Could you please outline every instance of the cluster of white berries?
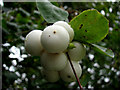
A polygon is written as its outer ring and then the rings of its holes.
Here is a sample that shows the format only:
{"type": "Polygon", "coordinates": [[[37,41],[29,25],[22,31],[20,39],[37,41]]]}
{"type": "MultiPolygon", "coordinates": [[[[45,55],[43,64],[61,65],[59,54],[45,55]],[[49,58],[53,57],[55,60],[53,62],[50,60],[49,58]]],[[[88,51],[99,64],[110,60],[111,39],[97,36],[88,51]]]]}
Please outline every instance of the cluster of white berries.
{"type": "Polygon", "coordinates": [[[76,79],[71,66],[69,62],[68,58],[66,54],[66,50],[68,52],[70,58],[75,70],[78,77],[78,78],[81,76],[82,72],[81,66],[80,66],[79,62],[85,55],[86,51],[85,47],[81,43],[74,41],[72,42],[74,36],[74,32],[70,25],[67,23],[63,21],[59,21],[50,26],[46,27],[43,31],[39,30],[34,30],[32,31],[26,36],[25,45],[26,50],[29,54],[37,56],[40,56],[41,60],[40,61],[42,67],[43,67],[41,71],[46,80],[50,82],[55,82],[59,80],[60,78],[65,81],[68,82],[75,81],[76,79]],[[70,42],[71,42],[74,44],[75,48],[67,50],[68,47],[70,42]]]}

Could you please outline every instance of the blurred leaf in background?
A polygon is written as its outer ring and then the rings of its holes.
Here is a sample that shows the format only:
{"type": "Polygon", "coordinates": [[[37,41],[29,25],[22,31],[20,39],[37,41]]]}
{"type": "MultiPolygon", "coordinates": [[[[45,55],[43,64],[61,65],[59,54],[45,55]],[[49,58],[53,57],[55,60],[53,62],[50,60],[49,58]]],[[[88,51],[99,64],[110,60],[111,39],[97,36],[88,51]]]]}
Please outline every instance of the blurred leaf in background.
{"type": "MultiPolygon", "coordinates": [[[[37,7],[40,12],[40,13],[48,23],[55,23],[57,21],[67,20],[68,14],[69,13],[64,10],[58,7],[57,7],[49,2],[48,0],[43,0],[43,2],[36,2],[37,7]]],[[[54,4],[55,4],[55,3],[54,2],[54,4]]]]}
{"type": "MultiPolygon", "coordinates": [[[[21,89],[25,89],[25,88],[29,90],[42,89],[46,90],[55,88],[58,90],[58,89],[62,89],[69,90],[70,88],[74,89],[78,89],[78,84],[74,82],[70,83],[66,83],[61,80],[55,83],[50,83],[45,80],[42,76],[40,72],[41,66],[39,62],[40,62],[40,58],[36,56],[30,56],[25,50],[24,45],[24,41],[25,37],[31,30],[38,29],[43,30],[46,26],[50,25],[44,19],[41,15],[37,8],[36,3],[27,3],[29,2],[23,3],[25,2],[17,3],[13,2],[9,3],[5,2],[7,3],[4,3],[4,7],[2,9],[2,41],[2,64],[3,62],[2,69],[3,69],[2,76],[3,77],[2,86],[3,90],[12,88],[14,89],[18,88],[21,89]]],[[[95,89],[99,90],[104,89],[112,90],[120,88],[120,37],[119,39],[120,33],[120,27],[119,29],[120,23],[120,2],[60,2],[62,3],[54,4],[62,8],[64,8],[67,12],[68,10],[69,15],[68,17],[69,21],[73,18],[78,15],[85,10],[90,9],[96,9],[109,20],[109,32],[105,39],[100,42],[96,43],[98,45],[109,48],[110,49],[115,53],[115,57],[113,58],[103,55],[95,51],[90,47],[87,47],[87,53],[86,57],[82,60],[81,59],[80,63],[83,69],[83,73],[80,79],[80,81],[82,85],[85,89],[95,89]]]]}

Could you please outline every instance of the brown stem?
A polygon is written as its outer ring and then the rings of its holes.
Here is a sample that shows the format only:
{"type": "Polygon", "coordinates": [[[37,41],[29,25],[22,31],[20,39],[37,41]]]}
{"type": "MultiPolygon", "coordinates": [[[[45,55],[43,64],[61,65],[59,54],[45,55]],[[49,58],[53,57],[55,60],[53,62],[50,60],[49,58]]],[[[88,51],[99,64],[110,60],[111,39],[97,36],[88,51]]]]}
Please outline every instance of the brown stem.
{"type": "Polygon", "coordinates": [[[77,80],[78,84],[80,88],[80,90],[84,90],[83,89],[81,85],[78,77],[77,76],[76,72],[72,63],[69,56],[68,52],[66,52],[67,56],[71,66],[75,76],[77,80]]]}

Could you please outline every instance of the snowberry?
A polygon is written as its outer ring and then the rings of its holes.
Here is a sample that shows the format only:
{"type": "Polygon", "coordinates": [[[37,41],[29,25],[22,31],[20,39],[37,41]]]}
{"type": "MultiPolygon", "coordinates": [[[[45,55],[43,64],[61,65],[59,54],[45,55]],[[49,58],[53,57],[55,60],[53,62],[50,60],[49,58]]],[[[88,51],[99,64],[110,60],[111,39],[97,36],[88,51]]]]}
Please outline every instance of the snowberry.
{"type": "Polygon", "coordinates": [[[70,37],[70,41],[72,41],[74,37],[74,32],[70,25],[66,22],[62,21],[58,21],[53,24],[55,25],[59,25],[65,28],[68,32],[70,37]]]}
{"type": "Polygon", "coordinates": [[[51,25],[53,26],[49,26],[45,28],[42,34],[41,38],[41,42],[43,47],[47,52],[52,53],[59,53],[65,50],[66,49],[67,49],[69,42],[70,39],[69,36],[68,32],[65,30],[66,29],[61,26],[57,25],[51,25]]]}
{"type": "MultiPolygon", "coordinates": [[[[66,66],[63,70],[60,71],[60,76],[63,81],[67,82],[76,81],[76,79],[71,66],[69,62],[69,60],[66,66]]],[[[76,72],[76,73],[78,77],[79,79],[82,73],[82,70],[80,64],[76,61],[72,61],[72,63],[76,72]]]]}
{"type": "Polygon", "coordinates": [[[25,41],[25,48],[28,53],[35,56],[40,56],[43,50],[41,43],[41,37],[42,31],[40,30],[35,30],[31,31],[31,32],[27,34],[25,41]]]}
{"type": "Polygon", "coordinates": [[[57,71],[47,70],[43,68],[42,68],[41,72],[42,70],[42,74],[47,81],[50,82],[54,82],[58,81],[60,77],[59,78],[59,73],[57,71]]]}
{"type": "Polygon", "coordinates": [[[85,48],[81,43],[74,41],[73,43],[75,46],[75,48],[69,50],[68,52],[70,59],[74,61],[78,61],[82,59],[85,55],[86,53],[86,49],[85,48]]]}
{"type": "Polygon", "coordinates": [[[67,62],[67,56],[63,53],[58,53],[60,54],[56,53],[56,54],[44,52],[43,53],[41,56],[41,64],[45,69],[49,70],[53,70],[60,71],[61,70],[66,66],[67,62]]]}

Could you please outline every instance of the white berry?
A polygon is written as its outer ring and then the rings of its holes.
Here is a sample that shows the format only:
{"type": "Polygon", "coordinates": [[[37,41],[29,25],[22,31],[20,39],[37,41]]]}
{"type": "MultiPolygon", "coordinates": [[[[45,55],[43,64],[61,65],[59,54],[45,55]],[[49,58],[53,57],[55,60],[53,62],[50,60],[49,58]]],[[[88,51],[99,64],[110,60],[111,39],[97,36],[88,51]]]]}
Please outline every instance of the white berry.
{"type": "Polygon", "coordinates": [[[42,31],[40,30],[35,30],[31,31],[31,32],[27,34],[25,41],[25,48],[28,53],[35,56],[40,56],[43,50],[41,43],[41,37],[42,31]]]}
{"type": "Polygon", "coordinates": [[[66,66],[67,62],[67,56],[63,53],[61,53],[57,54],[59,53],[56,54],[44,52],[43,53],[41,56],[41,64],[45,69],[49,70],[53,70],[60,71],[61,70],[66,66]]]}
{"type": "MultiPolygon", "coordinates": [[[[66,66],[63,70],[60,71],[60,75],[61,79],[65,81],[66,82],[76,81],[76,78],[74,74],[71,66],[69,62],[69,60],[66,66]]],[[[80,78],[81,74],[82,74],[82,70],[80,64],[76,61],[72,61],[72,63],[76,72],[78,78],[80,78]]]]}
{"type": "Polygon", "coordinates": [[[47,81],[50,82],[54,82],[58,81],[60,77],[59,78],[59,73],[56,71],[47,70],[43,68],[42,70],[42,74],[47,81]]]}
{"type": "Polygon", "coordinates": [[[70,25],[66,22],[62,21],[58,21],[53,24],[55,25],[59,25],[65,28],[68,32],[70,37],[70,41],[72,41],[74,37],[74,32],[70,25]]]}
{"type": "Polygon", "coordinates": [[[82,59],[85,55],[86,53],[86,49],[85,48],[81,43],[74,41],[73,43],[75,46],[75,48],[69,50],[68,52],[70,59],[74,61],[78,61],[82,59]]]}
{"type": "Polygon", "coordinates": [[[57,25],[51,25],[53,26],[49,26],[45,28],[42,34],[41,38],[41,42],[43,47],[47,52],[52,53],[58,53],[62,52],[66,49],[67,49],[69,42],[70,39],[69,36],[68,32],[65,30],[66,29],[61,26],[57,25]]]}

